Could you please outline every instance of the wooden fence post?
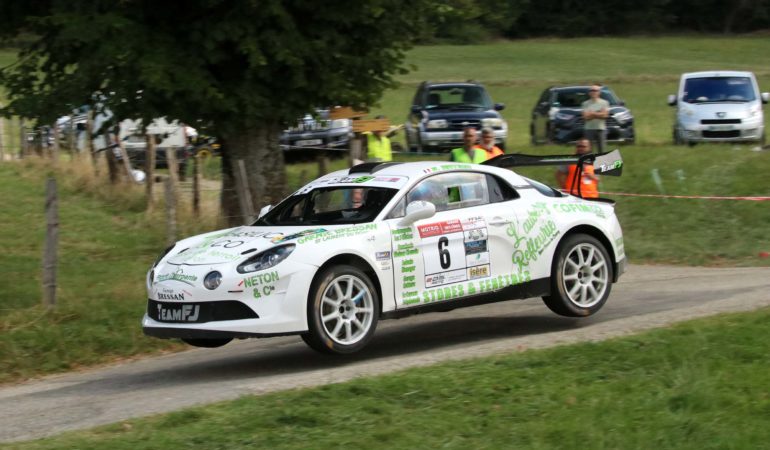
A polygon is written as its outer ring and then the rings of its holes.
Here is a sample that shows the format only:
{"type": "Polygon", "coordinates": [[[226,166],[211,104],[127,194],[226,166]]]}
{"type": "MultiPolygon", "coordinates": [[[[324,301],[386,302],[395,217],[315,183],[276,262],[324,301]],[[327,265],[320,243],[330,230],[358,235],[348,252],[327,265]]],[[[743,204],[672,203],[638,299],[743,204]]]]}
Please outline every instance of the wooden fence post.
{"type": "Polygon", "coordinates": [[[165,150],[166,159],[169,173],[169,175],[177,188],[179,181],[179,165],[176,156],[176,147],[167,147],[165,150]]]}
{"type": "Polygon", "coordinates": [[[26,129],[23,118],[20,118],[19,127],[20,135],[20,139],[19,158],[22,159],[26,156],[27,152],[27,146],[26,129]]]}
{"type": "Polygon", "coordinates": [[[167,244],[172,246],[176,241],[177,228],[176,213],[176,198],[175,185],[169,176],[164,179],[164,189],[167,218],[167,244]]]}
{"type": "Polygon", "coordinates": [[[6,125],[6,119],[0,116],[0,162],[4,161],[5,156],[4,155],[5,145],[7,141],[5,133],[6,125]]]}
{"type": "Polygon", "coordinates": [[[349,166],[352,167],[360,162],[362,158],[362,153],[363,151],[362,146],[362,142],[358,133],[357,132],[350,141],[349,162],[349,166]]]}
{"type": "Polygon", "coordinates": [[[126,150],[123,142],[120,138],[119,131],[117,137],[117,142],[124,168],[126,172],[127,177],[127,181],[130,183],[137,182],[134,178],[131,165],[128,154],[126,150]]]}
{"type": "Polygon", "coordinates": [[[52,309],[56,303],[56,293],[57,281],[56,277],[57,261],[58,231],[59,222],[58,215],[58,201],[56,180],[53,178],[48,178],[46,185],[46,195],[45,210],[47,227],[46,228],[46,235],[42,265],[43,272],[42,277],[43,303],[48,309],[52,309]]]}
{"type": "Polygon", "coordinates": [[[90,156],[94,169],[95,176],[98,178],[100,175],[100,171],[98,159],[98,155],[95,151],[93,140],[93,111],[89,111],[87,114],[86,128],[85,132],[86,136],[86,149],[90,156]]]}
{"type": "Polygon", "coordinates": [[[318,177],[320,177],[328,173],[328,157],[324,155],[319,155],[318,158],[318,177]]]}
{"type": "Polygon", "coordinates": [[[55,121],[52,130],[53,137],[52,154],[52,158],[55,165],[59,162],[60,151],[59,140],[59,131],[55,121]]]}
{"type": "Polygon", "coordinates": [[[154,174],[156,154],[154,136],[147,134],[146,137],[146,155],[145,162],[146,184],[147,210],[149,212],[153,211],[154,206],[153,187],[155,182],[155,178],[154,174]]]}
{"type": "Polygon", "coordinates": [[[200,180],[199,159],[198,155],[192,156],[193,168],[192,178],[193,198],[193,213],[196,218],[200,216],[200,180]]]}
{"type": "Polygon", "coordinates": [[[238,189],[238,198],[241,208],[244,224],[250,224],[255,215],[248,181],[248,177],[244,161],[239,159],[237,162],[238,169],[235,173],[236,177],[236,185],[238,189]]]}

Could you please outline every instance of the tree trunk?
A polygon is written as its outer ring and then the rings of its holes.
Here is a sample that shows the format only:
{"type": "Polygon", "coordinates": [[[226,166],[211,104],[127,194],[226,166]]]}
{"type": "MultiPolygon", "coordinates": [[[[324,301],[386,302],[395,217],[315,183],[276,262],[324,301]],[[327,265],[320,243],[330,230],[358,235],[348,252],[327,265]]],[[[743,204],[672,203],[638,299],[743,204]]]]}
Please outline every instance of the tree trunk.
{"type": "Polygon", "coordinates": [[[233,174],[238,170],[238,160],[243,160],[248,174],[248,187],[252,199],[254,211],[258,211],[265,205],[278,203],[283,197],[286,185],[286,178],[283,154],[279,144],[279,137],[282,128],[278,122],[257,124],[238,129],[230,130],[224,134],[222,146],[223,153],[222,166],[222,192],[221,201],[224,218],[229,226],[241,225],[242,218],[237,195],[236,182],[233,174]]]}

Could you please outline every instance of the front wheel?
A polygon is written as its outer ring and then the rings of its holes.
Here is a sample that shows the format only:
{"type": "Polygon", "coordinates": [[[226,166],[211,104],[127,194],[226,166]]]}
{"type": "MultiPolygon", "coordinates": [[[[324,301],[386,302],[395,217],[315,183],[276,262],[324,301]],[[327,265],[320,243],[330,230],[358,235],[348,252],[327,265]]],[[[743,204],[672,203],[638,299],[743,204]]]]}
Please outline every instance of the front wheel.
{"type": "Polygon", "coordinates": [[[568,237],[560,244],[555,257],[551,275],[551,296],[542,297],[547,307],[557,314],[570,317],[580,317],[592,315],[601,308],[609,296],[613,277],[611,261],[603,244],[593,237],[585,234],[576,234],[568,237]]]}
{"type": "Polygon", "coordinates": [[[341,265],[328,268],[313,283],[308,301],[308,332],[302,335],[303,340],[312,348],[320,352],[342,354],[353,353],[363,348],[371,339],[376,328],[380,306],[378,293],[368,276],[357,267],[341,265]]]}

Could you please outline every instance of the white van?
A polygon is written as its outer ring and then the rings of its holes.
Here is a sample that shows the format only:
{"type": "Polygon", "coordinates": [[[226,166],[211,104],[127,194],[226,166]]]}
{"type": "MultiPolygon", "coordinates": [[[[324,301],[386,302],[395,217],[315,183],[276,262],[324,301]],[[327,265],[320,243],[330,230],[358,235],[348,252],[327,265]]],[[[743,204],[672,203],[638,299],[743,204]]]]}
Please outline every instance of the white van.
{"type": "Polygon", "coordinates": [[[751,141],[765,143],[764,119],[762,105],[770,100],[770,94],[763,92],[760,96],[758,85],[754,74],[750,72],[726,71],[684,73],[681,77],[678,93],[669,95],[668,104],[676,107],[676,113],[673,134],[674,143],[693,145],[698,142],[726,141],[731,142],[751,141]]]}

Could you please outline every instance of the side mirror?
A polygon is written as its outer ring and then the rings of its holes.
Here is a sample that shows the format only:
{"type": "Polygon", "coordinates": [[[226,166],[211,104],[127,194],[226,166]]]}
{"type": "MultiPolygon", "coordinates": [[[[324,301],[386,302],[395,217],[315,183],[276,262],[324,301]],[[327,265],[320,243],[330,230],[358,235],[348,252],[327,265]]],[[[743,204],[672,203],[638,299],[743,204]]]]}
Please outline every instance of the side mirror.
{"type": "Polygon", "coordinates": [[[258,218],[260,218],[264,216],[266,214],[272,209],[272,205],[267,205],[262,208],[261,209],[259,213],[258,218]]]}
{"type": "Polygon", "coordinates": [[[762,92],[761,95],[762,103],[768,103],[770,100],[770,93],[766,92],[762,92]]]}
{"type": "Polygon", "coordinates": [[[412,105],[411,108],[411,112],[414,113],[418,113],[423,109],[419,106],[421,105],[412,105]]]}
{"type": "Polygon", "coordinates": [[[676,95],[674,94],[670,94],[669,96],[668,94],[667,102],[669,106],[673,106],[676,105],[677,101],[676,95]]]}
{"type": "Polygon", "coordinates": [[[499,111],[505,109],[505,105],[501,103],[497,103],[495,104],[494,105],[494,110],[499,111]]]}
{"type": "Polygon", "coordinates": [[[416,221],[432,217],[436,212],[436,208],[433,203],[426,201],[421,201],[414,201],[408,204],[406,210],[406,214],[398,224],[400,226],[407,226],[412,224],[416,221]]]}
{"type": "Polygon", "coordinates": [[[626,105],[625,101],[620,100],[619,103],[620,106],[624,106],[626,105]]]}

